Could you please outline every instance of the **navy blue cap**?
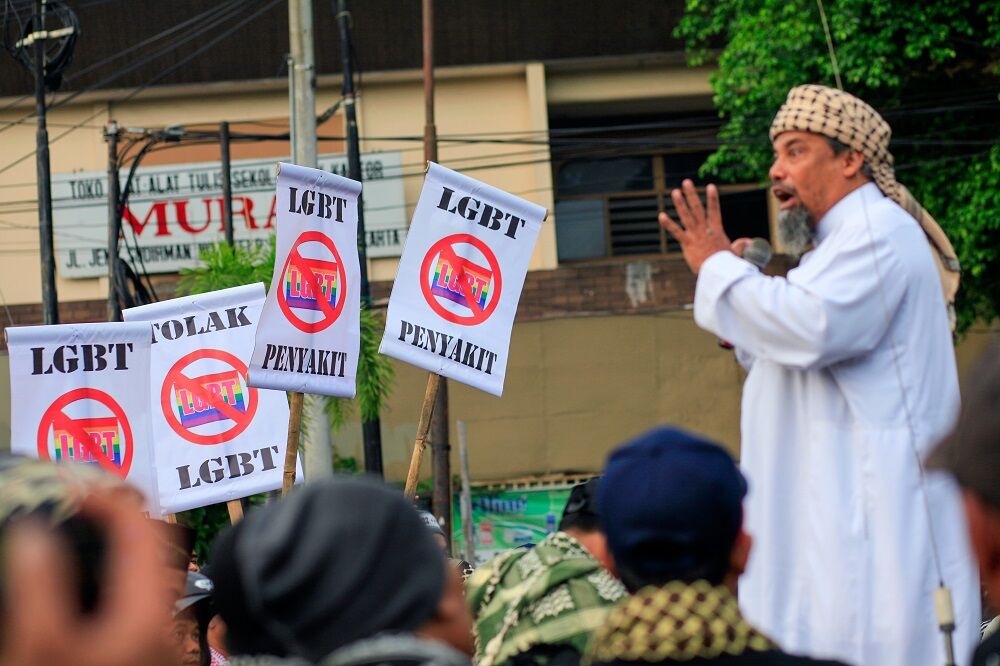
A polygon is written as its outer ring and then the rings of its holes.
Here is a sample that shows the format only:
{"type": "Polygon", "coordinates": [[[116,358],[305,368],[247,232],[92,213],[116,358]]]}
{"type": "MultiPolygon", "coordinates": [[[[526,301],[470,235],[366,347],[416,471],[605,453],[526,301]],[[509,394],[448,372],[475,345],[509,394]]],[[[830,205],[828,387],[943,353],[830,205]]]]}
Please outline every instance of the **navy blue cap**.
{"type": "Polygon", "coordinates": [[[672,427],[660,427],[647,432],[617,449],[609,457],[598,492],[598,513],[619,573],[627,586],[633,589],[651,584],[662,584],[672,580],[692,580],[702,578],[719,583],[727,568],[731,549],[742,523],[742,503],[748,485],[731,456],[719,445],[691,433],[672,427]]]}

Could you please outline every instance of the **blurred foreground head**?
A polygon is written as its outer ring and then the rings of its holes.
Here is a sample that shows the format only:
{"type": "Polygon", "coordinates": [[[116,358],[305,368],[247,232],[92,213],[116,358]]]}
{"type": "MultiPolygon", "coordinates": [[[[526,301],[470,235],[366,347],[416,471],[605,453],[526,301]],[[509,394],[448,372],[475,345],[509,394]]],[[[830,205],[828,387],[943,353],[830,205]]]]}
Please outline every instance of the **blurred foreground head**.
{"type": "Polygon", "coordinates": [[[242,521],[221,535],[214,546],[209,574],[214,580],[216,609],[228,625],[227,641],[233,654],[293,656],[316,662],[344,647],[378,634],[415,634],[442,642],[466,653],[471,652],[471,618],[464,602],[461,578],[449,565],[415,509],[398,492],[370,479],[338,478],[308,483],[280,501],[253,511],[242,521]]]}
{"type": "Polygon", "coordinates": [[[943,470],[951,474],[961,486],[972,546],[978,560],[982,579],[994,604],[1000,602],[1000,343],[993,342],[981,356],[964,392],[960,416],[954,429],[929,456],[927,463],[929,468],[943,470]]]}
{"type": "Polygon", "coordinates": [[[676,581],[691,582],[704,579],[713,585],[726,583],[732,586],[745,565],[750,545],[749,537],[742,531],[742,502],[747,490],[746,482],[730,455],[718,445],[680,429],[662,426],[648,432],[617,449],[610,455],[598,491],[599,516],[606,535],[614,569],[629,590],[676,581]]]}
{"type": "Polygon", "coordinates": [[[4,565],[0,582],[0,664],[36,665],[57,664],[124,666],[131,664],[171,664],[166,630],[188,555],[166,526],[143,517],[141,496],[120,479],[90,465],[52,463],[7,456],[0,458],[0,561],[4,565]]]}
{"type": "MultiPolygon", "coordinates": [[[[9,527],[25,522],[50,528],[63,543],[78,585],[80,610],[91,612],[97,604],[106,555],[106,536],[100,521],[81,513],[81,505],[91,493],[100,493],[138,516],[142,506],[142,496],[119,478],[93,465],[81,464],[60,464],[12,456],[1,456],[0,461],[0,539],[6,540],[9,527]]],[[[174,568],[184,571],[187,555],[178,543],[185,535],[173,533],[173,526],[156,522],[155,529],[161,534],[164,551],[172,550],[174,568]]],[[[0,599],[4,592],[0,581],[0,599]]]]}

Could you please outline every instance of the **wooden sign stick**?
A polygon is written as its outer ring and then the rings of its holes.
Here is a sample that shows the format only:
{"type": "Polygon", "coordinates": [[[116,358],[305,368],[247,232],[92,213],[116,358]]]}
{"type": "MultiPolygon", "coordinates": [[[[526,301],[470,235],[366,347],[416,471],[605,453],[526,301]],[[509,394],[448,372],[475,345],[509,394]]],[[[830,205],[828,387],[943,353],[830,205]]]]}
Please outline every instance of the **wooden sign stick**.
{"type": "Polygon", "coordinates": [[[286,495],[294,485],[296,474],[296,464],[303,404],[303,392],[291,392],[290,407],[290,414],[283,474],[282,495],[286,495]]]}
{"type": "Polygon", "coordinates": [[[440,386],[441,376],[435,373],[429,375],[418,423],[417,434],[404,489],[404,497],[409,500],[413,499],[415,495],[423,453],[426,447],[426,443],[435,402],[440,386]]]}
{"type": "Polygon", "coordinates": [[[231,523],[231,524],[235,524],[244,518],[244,514],[241,499],[236,499],[234,500],[230,500],[226,503],[231,523]]]}

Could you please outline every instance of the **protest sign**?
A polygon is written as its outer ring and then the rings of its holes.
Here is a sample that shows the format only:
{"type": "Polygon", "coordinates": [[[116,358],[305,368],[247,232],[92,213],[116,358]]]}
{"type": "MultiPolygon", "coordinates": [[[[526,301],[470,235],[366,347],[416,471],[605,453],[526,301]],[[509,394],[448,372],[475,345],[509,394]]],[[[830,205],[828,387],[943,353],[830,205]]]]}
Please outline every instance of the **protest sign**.
{"type": "Polygon", "coordinates": [[[121,477],[144,493],[153,512],[159,512],[151,454],[151,431],[148,406],[150,347],[150,326],[144,323],[96,323],[6,328],[10,360],[11,408],[11,448],[14,453],[44,460],[93,464],[121,477]]]}
{"type": "Polygon", "coordinates": [[[355,380],[360,340],[360,268],[357,249],[358,196],[362,186],[358,182],[316,169],[281,163],[277,179],[277,255],[270,291],[265,302],[251,360],[250,379],[251,386],[353,398],[356,392],[355,380]]]}
{"type": "Polygon", "coordinates": [[[383,353],[498,396],[502,393],[512,326],[530,258],[546,212],[544,208],[431,162],[413,218],[388,305],[386,329],[379,349],[383,353]]]}
{"type": "Polygon", "coordinates": [[[264,284],[258,283],[128,309],[122,313],[127,321],[148,321],[151,325],[150,381],[145,391],[153,428],[155,465],[160,504],[165,512],[177,512],[279,488],[285,451],[285,427],[289,412],[285,393],[249,387],[247,366],[264,299],[264,284]]]}

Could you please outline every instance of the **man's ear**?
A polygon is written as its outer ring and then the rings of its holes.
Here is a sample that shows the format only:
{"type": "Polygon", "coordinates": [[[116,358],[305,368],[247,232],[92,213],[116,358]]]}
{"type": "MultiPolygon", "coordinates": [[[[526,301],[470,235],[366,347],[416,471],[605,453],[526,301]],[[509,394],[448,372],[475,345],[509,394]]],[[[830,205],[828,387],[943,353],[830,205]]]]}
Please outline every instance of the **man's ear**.
{"type": "Polygon", "coordinates": [[[752,547],[753,540],[751,536],[741,527],[734,541],[730,554],[730,572],[737,577],[745,571],[752,547]]]}
{"type": "Polygon", "coordinates": [[[983,583],[994,597],[1000,592],[1000,512],[987,506],[977,494],[966,490],[962,493],[972,550],[978,562],[983,583]]]}
{"type": "Polygon", "coordinates": [[[860,173],[864,164],[864,156],[860,152],[848,149],[844,151],[840,157],[844,160],[842,174],[848,179],[852,179],[860,173]]]}
{"type": "Polygon", "coordinates": [[[608,550],[606,556],[602,563],[607,570],[615,577],[620,579],[620,576],[614,558],[609,549],[608,550]]]}

